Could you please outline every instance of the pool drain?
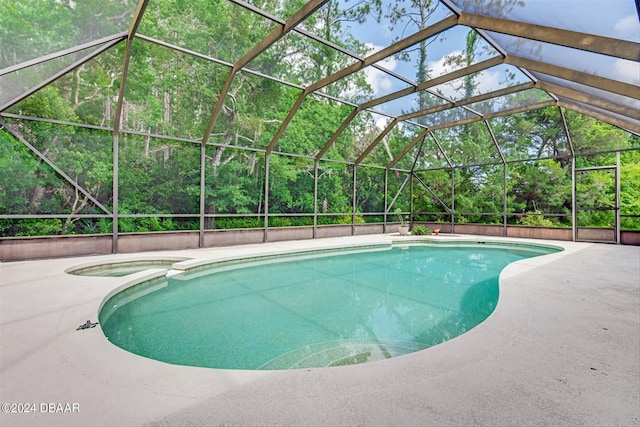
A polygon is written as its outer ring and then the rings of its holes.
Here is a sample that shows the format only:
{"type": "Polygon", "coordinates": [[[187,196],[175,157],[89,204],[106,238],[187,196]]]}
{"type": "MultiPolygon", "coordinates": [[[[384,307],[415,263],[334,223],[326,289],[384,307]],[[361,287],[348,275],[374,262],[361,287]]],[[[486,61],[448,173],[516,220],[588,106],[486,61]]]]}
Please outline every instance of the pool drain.
{"type": "Polygon", "coordinates": [[[99,322],[92,322],[89,320],[87,320],[86,323],[80,325],[75,329],[78,330],[82,330],[90,328],[94,328],[98,323],[99,322]]]}

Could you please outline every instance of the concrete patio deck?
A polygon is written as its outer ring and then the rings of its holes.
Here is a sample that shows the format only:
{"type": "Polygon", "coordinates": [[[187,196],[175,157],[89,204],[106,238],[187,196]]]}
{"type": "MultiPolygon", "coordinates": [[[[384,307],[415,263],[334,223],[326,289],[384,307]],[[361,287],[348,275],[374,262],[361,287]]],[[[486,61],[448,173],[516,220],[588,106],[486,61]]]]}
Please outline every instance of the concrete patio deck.
{"type": "Polygon", "coordinates": [[[63,425],[67,426],[174,425],[456,425],[640,425],[640,247],[552,241],[482,238],[563,246],[564,252],[519,261],[506,267],[501,274],[499,305],[488,319],[466,334],[421,352],[382,361],[344,367],[278,371],[232,371],[171,365],[131,354],[109,343],[99,328],[75,331],[87,318],[96,322],[98,309],[105,296],[132,278],[79,277],[65,273],[66,268],[91,262],[169,256],[203,259],[274,251],[332,247],[391,241],[388,234],[206,249],[0,263],[0,426],[63,425]]]}

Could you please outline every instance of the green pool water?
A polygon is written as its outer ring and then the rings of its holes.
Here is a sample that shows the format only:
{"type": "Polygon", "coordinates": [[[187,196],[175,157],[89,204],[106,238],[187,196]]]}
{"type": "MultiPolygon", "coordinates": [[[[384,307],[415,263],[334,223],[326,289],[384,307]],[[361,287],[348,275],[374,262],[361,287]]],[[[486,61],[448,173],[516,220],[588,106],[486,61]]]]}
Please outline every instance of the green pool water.
{"type": "Polygon", "coordinates": [[[241,263],[149,282],[119,293],[106,302],[100,313],[100,323],[107,338],[114,344],[136,354],[174,364],[229,369],[283,369],[321,367],[354,364],[389,358],[421,350],[461,335],[487,318],[495,308],[498,300],[498,277],[502,269],[511,262],[555,251],[522,247],[436,247],[417,245],[408,247],[320,255],[301,258],[278,258],[256,262],[246,266],[241,263]]]}

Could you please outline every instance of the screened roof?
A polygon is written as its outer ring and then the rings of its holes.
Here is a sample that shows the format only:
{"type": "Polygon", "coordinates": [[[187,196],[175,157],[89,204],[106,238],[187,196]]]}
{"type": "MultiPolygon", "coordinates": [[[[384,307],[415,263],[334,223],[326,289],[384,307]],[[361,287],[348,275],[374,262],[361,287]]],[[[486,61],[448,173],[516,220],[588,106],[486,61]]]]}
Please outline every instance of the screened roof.
{"type": "MultiPolygon", "coordinates": [[[[417,137],[394,149],[389,167],[398,164],[407,153],[415,154],[417,142],[430,132],[556,105],[588,115],[640,135],[640,24],[636,0],[523,0],[359,1],[351,0],[302,2],[219,0],[215,4],[234,16],[234,26],[198,12],[196,2],[128,0],[90,2],[67,0],[41,0],[48,13],[32,6],[38,2],[1,2],[0,7],[20,17],[0,32],[0,112],[7,116],[24,99],[86,62],[99,58],[120,42],[128,46],[118,65],[121,74],[112,78],[143,79],[128,64],[146,53],[143,46],[158,45],[217,75],[224,82],[215,93],[204,91],[193,118],[202,121],[201,135],[191,135],[205,143],[225,124],[219,119],[224,113],[225,98],[236,95],[239,74],[280,84],[291,93],[290,114],[270,132],[268,141],[248,148],[267,151],[296,151],[278,144],[281,137],[295,128],[296,115],[306,103],[322,101],[344,110],[344,121],[333,125],[312,149],[293,154],[332,159],[332,149],[357,114],[367,111],[382,131],[357,150],[349,161],[366,164],[369,155],[393,128],[411,129],[417,137]],[[356,89],[355,81],[366,81],[371,89],[366,93],[356,89]],[[318,54],[324,56],[324,68],[310,66],[318,54]],[[236,43],[241,35],[252,43],[236,43]],[[333,19],[331,26],[321,24],[333,19]]],[[[439,146],[450,166],[467,160],[455,160],[456,153],[439,146]]],[[[182,85],[211,85],[206,81],[176,81],[175,91],[182,85]]],[[[113,129],[119,131],[121,110],[114,112],[113,129]]],[[[111,95],[116,99],[124,98],[124,84],[111,95]]],[[[262,114],[269,120],[268,108],[262,114]]],[[[135,89],[144,94],[144,86],[135,89]]]]}

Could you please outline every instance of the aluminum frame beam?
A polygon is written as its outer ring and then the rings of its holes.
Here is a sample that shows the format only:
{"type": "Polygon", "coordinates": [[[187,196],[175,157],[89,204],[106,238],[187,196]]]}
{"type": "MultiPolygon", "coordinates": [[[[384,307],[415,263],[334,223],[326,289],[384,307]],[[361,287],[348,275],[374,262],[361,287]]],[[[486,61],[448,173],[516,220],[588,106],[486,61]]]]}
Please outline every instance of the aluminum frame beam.
{"type": "Polygon", "coordinates": [[[409,113],[399,116],[399,120],[409,120],[435,113],[448,110],[453,108],[465,106],[473,103],[480,102],[530,89],[535,88],[537,83],[531,82],[521,84],[486,93],[457,101],[455,101],[426,109],[409,113]]]}
{"type": "Polygon", "coordinates": [[[459,19],[459,24],[475,28],[529,39],[577,49],[628,60],[640,61],[640,44],[634,42],[552,27],[478,14],[463,12],[459,19]]]}
{"type": "Polygon", "coordinates": [[[283,121],[274,135],[266,150],[267,153],[270,153],[275,147],[280,138],[283,134],[297,112],[302,105],[308,94],[307,90],[304,90],[298,97],[296,101],[283,121]]]}
{"type": "Polygon", "coordinates": [[[526,69],[535,71],[571,81],[575,81],[585,85],[590,86],[621,95],[638,99],[640,99],[640,87],[638,86],[619,81],[606,78],[564,67],[559,66],[514,55],[510,55],[505,58],[505,63],[526,69]]]}
{"type": "Polygon", "coordinates": [[[447,206],[445,202],[437,195],[435,193],[424,181],[419,175],[414,172],[412,174],[418,181],[436,200],[439,203],[444,207],[445,211],[445,213],[449,213],[449,215],[452,211],[452,209],[448,206],[447,206]]]}
{"type": "Polygon", "coordinates": [[[392,129],[398,122],[398,119],[393,119],[387,126],[374,140],[360,155],[356,160],[355,163],[356,166],[360,164],[371,152],[375,148],[379,142],[381,142],[392,129]]]}
{"type": "Polygon", "coordinates": [[[415,145],[426,137],[430,133],[430,129],[424,129],[402,150],[401,154],[398,155],[387,164],[386,168],[391,168],[407,154],[415,145]]]}
{"type": "Polygon", "coordinates": [[[581,92],[576,90],[539,80],[536,85],[536,86],[545,91],[565,98],[571,99],[577,102],[582,103],[589,104],[594,106],[600,108],[637,120],[640,116],[640,112],[634,108],[614,103],[608,100],[581,92]]]}
{"type": "Polygon", "coordinates": [[[605,113],[588,108],[588,106],[582,105],[568,101],[559,100],[558,105],[562,107],[594,118],[610,124],[625,130],[634,134],[640,136],[640,122],[638,121],[635,123],[605,114],[605,113]]]}
{"type": "Polygon", "coordinates": [[[470,66],[462,68],[453,72],[442,75],[436,78],[431,79],[421,83],[414,87],[410,87],[364,103],[360,104],[361,109],[367,109],[393,100],[405,96],[457,79],[473,73],[481,71],[492,67],[504,63],[505,59],[501,56],[496,56],[496,57],[476,63],[470,66]]]}
{"type": "Polygon", "coordinates": [[[317,161],[321,159],[331,147],[352,121],[361,110],[356,107],[345,119],[323,147],[317,154],[315,159],[317,161]]]}
{"type": "Polygon", "coordinates": [[[434,135],[432,131],[429,131],[429,135],[433,140],[437,147],[440,151],[444,157],[449,167],[452,168],[454,167],[453,163],[449,157],[446,151],[445,151],[435,135],[434,135]]]}
{"type": "Polygon", "coordinates": [[[366,67],[389,57],[423,40],[440,33],[456,25],[457,23],[457,17],[452,15],[406,38],[401,40],[390,46],[374,53],[366,58],[361,62],[355,63],[338,71],[333,74],[310,85],[308,89],[310,92],[318,90],[338,80],[356,72],[366,67]]]}
{"type": "Polygon", "coordinates": [[[571,156],[575,156],[575,152],[572,140],[571,133],[568,126],[565,114],[563,108],[559,106],[558,108],[560,115],[563,128],[565,132],[566,138],[567,136],[567,141],[571,156]]]}
{"type": "MultiPolygon", "coordinates": [[[[413,173],[408,173],[395,195],[387,207],[386,203],[385,204],[384,215],[386,216],[391,213],[389,212],[402,192],[407,183],[410,179],[413,173]]],[[[388,168],[385,174],[385,197],[387,196],[388,182],[388,168]]]]}
{"type": "MultiPolygon", "coordinates": [[[[360,55],[354,53],[332,42],[326,40],[304,29],[296,27],[292,31],[304,36],[325,46],[333,49],[360,62],[364,61],[364,58],[360,55]]],[[[229,1],[247,9],[276,23],[283,25],[285,21],[241,0],[229,0],[229,1]]],[[[373,64],[372,66],[408,84],[416,85],[408,79],[398,74],[379,65],[373,64]]]]}
{"type": "Polygon", "coordinates": [[[288,19],[286,20],[284,24],[274,30],[268,35],[252,49],[248,52],[233,65],[238,70],[242,68],[248,63],[266,50],[292,30],[305,19],[312,14],[319,8],[323,6],[328,0],[310,0],[305,4],[288,19]]]}

